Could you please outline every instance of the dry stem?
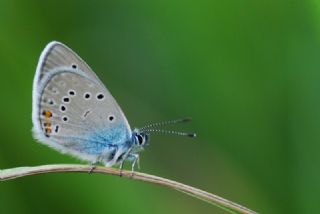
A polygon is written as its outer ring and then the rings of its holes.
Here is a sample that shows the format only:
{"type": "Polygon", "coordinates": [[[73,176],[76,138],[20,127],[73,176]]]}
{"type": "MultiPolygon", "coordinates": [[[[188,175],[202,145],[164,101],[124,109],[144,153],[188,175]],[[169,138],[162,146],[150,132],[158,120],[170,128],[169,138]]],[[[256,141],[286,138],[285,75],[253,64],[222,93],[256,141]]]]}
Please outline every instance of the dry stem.
{"type": "MultiPolygon", "coordinates": [[[[174,181],[156,176],[148,174],[137,172],[133,174],[129,171],[123,170],[122,172],[122,176],[125,177],[161,185],[183,192],[192,196],[213,204],[217,206],[222,208],[231,213],[238,213],[252,214],[257,213],[247,208],[218,196],[184,184],[174,181]]],[[[62,164],[60,165],[46,165],[31,167],[22,167],[14,168],[10,169],[0,170],[0,181],[4,181],[26,176],[48,173],[75,172],[79,172],[88,173],[91,167],[87,165],[72,165],[62,164]]],[[[91,173],[96,173],[116,175],[119,176],[120,172],[118,169],[103,167],[98,166],[91,173]]]]}

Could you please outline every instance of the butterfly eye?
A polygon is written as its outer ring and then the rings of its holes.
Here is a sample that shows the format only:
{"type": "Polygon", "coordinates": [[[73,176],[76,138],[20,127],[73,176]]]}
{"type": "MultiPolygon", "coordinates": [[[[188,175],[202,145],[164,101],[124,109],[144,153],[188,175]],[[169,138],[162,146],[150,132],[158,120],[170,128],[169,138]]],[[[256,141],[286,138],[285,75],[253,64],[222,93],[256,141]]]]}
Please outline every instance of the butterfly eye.
{"type": "Polygon", "coordinates": [[[139,145],[142,145],[143,143],[143,137],[141,135],[137,135],[137,137],[139,145]]]}

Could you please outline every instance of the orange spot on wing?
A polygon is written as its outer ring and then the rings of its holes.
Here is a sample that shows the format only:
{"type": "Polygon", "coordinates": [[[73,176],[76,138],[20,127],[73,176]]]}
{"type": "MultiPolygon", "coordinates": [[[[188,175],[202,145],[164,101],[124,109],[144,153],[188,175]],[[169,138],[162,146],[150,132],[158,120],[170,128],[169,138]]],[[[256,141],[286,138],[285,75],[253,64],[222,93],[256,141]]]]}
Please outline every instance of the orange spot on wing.
{"type": "Polygon", "coordinates": [[[44,124],[43,124],[45,128],[45,133],[48,138],[50,136],[48,135],[52,133],[52,131],[51,124],[52,126],[50,119],[53,115],[51,111],[47,110],[44,110],[42,113],[42,114],[45,118],[44,117],[45,121],[44,124]]]}
{"type": "Polygon", "coordinates": [[[52,116],[52,112],[50,111],[44,111],[43,114],[46,118],[51,118],[52,116]]]}
{"type": "Polygon", "coordinates": [[[45,128],[46,135],[47,134],[51,134],[52,132],[52,131],[51,127],[49,127],[45,128]]]}
{"type": "Polygon", "coordinates": [[[51,127],[51,123],[49,122],[45,122],[44,125],[46,127],[51,127]]]}

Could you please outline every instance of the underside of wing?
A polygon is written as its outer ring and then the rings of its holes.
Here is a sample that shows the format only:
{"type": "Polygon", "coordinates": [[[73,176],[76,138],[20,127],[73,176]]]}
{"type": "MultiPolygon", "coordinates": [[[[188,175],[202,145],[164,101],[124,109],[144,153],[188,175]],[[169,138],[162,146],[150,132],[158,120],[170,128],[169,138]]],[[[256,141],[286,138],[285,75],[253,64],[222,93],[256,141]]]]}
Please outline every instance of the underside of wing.
{"type": "Polygon", "coordinates": [[[48,73],[49,75],[51,71],[56,69],[60,67],[64,67],[69,68],[73,70],[77,70],[78,69],[90,77],[97,80],[101,84],[102,84],[99,79],[89,66],[73,51],[69,48],[63,44],[59,42],[53,41],[48,44],[43,51],[40,57],[39,62],[37,67],[36,76],[35,80],[37,84],[43,80],[48,73]]]}
{"type": "Polygon", "coordinates": [[[89,156],[95,157],[104,148],[111,144],[116,144],[123,142],[131,137],[131,130],[126,118],[115,100],[110,93],[87,64],[70,49],[62,44],[57,42],[50,42],[41,55],[33,84],[33,131],[35,135],[41,142],[61,151],[69,153],[82,158],[86,154],[90,160],[89,156]]]}

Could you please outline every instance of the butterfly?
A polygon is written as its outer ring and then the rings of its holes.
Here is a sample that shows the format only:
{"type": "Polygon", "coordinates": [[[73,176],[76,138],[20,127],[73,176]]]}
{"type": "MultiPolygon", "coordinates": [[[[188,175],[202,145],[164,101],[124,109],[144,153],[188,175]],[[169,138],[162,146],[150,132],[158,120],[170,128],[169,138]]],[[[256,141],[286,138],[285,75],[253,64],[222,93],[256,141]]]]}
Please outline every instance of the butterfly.
{"type": "Polygon", "coordinates": [[[189,118],[168,121],[157,123],[153,123],[141,128],[136,128],[132,130],[122,110],[106,87],[92,70],[78,55],[65,45],[59,42],[54,41],[49,43],[41,53],[33,83],[33,106],[32,110],[33,132],[35,138],[40,142],[60,152],[69,154],[82,160],[88,161],[94,166],[98,163],[108,166],[120,165],[121,171],[125,160],[132,161],[132,173],[137,162],[139,167],[139,152],[143,150],[148,143],[150,138],[150,133],[155,132],[167,134],[172,134],[195,137],[195,134],[159,129],[155,127],[190,121],[189,118]]]}

